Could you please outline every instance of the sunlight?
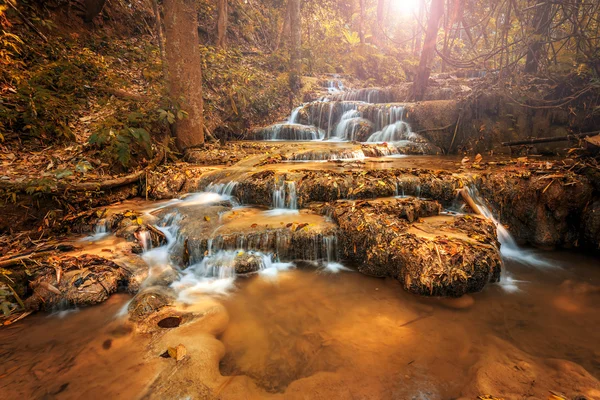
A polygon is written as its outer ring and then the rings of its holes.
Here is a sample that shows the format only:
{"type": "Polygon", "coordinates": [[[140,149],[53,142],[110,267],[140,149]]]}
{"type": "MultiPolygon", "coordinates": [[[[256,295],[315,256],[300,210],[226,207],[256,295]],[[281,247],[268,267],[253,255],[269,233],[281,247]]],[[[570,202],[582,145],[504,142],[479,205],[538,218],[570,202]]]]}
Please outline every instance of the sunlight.
{"type": "Polygon", "coordinates": [[[398,14],[403,17],[410,17],[418,15],[419,1],[421,0],[391,0],[390,6],[391,10],[390,10],[394,15],[398,14]]]}

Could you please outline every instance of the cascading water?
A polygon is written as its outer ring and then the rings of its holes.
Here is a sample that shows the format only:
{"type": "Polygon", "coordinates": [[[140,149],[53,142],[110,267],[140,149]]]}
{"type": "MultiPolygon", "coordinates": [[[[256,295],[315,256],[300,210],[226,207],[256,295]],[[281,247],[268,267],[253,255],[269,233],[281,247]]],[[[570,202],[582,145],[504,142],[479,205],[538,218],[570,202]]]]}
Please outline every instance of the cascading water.
{"type": "Polygon", "coordinates": [[[337,125],[335,131],[334,137],[343,140],[348,140],[353,141],[359,129],[361,128],[361,124],[369,123],[367,120],[363,119],[361,113],[358,111],[353,109],[347,111],[342,115],[341,119],[337,125]]]}
{"type": "MultiPolygon", "coordinates": [[[[290,210],[293,212],[297,213],[298,206],[297,201],[296,184],[292,181],[286,181],[281,178],[276,181],[274,187],[272,197],[273,211],[278,210],[290,210]]],[[[271,213],[271,215],[277,215],[277,213],[271,213]]]]}
{"type": "Polygon", "coordinates": [[[324,271],[336,273],[342,271],[350,271],[350,269],[346,267],[339,262],[337,242],[338,242],[337,236],[324,236],[323,239],[323,244],[325,247],[327,257],[326,262],[324,266],[324,271]]]}
{"type": "Polygon", "coordinates": [[[297,106],[292,112],[288,120],[288,123],[291,124],[297,124],[299,119],[299,111],[304,107],[302,106],[297,106]]]}
{"type": "Polygon", "coordinates": [[[108,221],[104,219],[100,219],[94,227],[94,233],[81,239],[81,241],[93,242],[98,241],[104,238],[109,235],[110,231],[108,225],[108,221]]]}
{"type": "MultiPolygon", "coordinates": [[[[468,192],[481,214],[492,221],[496,225],[498,238],[501,244],[500,252],[504,260],[512,260],[522,264],[533,266],[539,268],[551,268],[555,266],[540,257],[532,251],[520,248],[512,236],[508,231],[494,216],[492,212],[487,206],[474,185],[470,185],[466,187],[468,192]]],[[[501,278],[500,283],[505,290],[510,291],[519,291],[517,284],[520,282],[513,279],[509,272],[505,270],[501,278]]]]}
{"type": "Polygon", "coordinates": [[[209,192],[215,193],[226,196],[232,196],[234,190],[239,183],[236,181],[230,181],[225,183],[212,183],[207,186],[206,191],[209,192]]]}

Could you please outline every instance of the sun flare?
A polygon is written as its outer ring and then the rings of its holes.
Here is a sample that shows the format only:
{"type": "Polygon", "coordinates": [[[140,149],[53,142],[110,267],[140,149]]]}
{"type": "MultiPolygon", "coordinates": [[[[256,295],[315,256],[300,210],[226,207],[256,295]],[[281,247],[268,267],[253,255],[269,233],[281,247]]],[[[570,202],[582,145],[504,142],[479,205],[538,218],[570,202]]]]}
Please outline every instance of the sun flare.
{"type": "Polygon", "coordinates": [[[418,13],[419,4],[420,0],[391,0],[390,7],[390,12],[394,15],[399,15],[402,17],[412,17],[417,15],[418,13]]]}

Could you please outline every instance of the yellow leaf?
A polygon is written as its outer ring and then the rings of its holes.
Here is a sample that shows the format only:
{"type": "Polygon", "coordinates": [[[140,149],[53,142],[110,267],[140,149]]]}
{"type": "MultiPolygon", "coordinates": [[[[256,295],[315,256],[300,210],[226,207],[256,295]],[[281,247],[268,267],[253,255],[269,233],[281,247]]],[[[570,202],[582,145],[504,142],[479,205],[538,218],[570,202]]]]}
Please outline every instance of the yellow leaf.
{"type": "Polygon", "coordinates": [[[143,223],[143,221],[141,217],[137,217],[137,218],[136,220],[138,225],[142,225],[143,223]]]}
{"type": "Polygon", "coordinates": [[[206,221],[210,221],[212,219],[208,216],[204,216],[204,220],[206,221]]]}

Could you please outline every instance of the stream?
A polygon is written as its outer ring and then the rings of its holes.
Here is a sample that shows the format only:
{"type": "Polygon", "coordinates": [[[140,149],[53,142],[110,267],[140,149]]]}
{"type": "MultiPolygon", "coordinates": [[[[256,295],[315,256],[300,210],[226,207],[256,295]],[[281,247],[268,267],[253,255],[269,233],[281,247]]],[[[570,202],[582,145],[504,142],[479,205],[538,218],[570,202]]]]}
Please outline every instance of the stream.
{"type": "Polygon", "coordinates": [[[106,220],[99,221],[92,233],[71,238],[81,252],[116,258],[124,253],[142,263],[148,271],[138,296],[115,294],[102,304],[35,314],[0,330],[0,391],[6,399],[152,398],[163,399],[475,399],[479,398],[540,399],[562,392],[569,399],[600,399],[600,312],[600,271],[597,257],[569,251],[545,251],[519,247],[469,181],[453,175],[461,161],[455,157],[432,156],[429,144],[410,128],[403,106],[374,103],[387,100],[376,91],[342,93],[334,81],[328,91],[339,100],[323,99],[297,108],[287,121],[257,131],[256,140],[289,141],[279,147],[282,162],[272,165],[260,163],[264,155],[249,158],[229,168],[213,168],[196,192],[165,201],[129,201],[108,209],[110,215],[136,209],[133,219],[121,216],[120,234],[111,230],[106,220]],[[450,276],[452,272],[441,257],[464,275],[460,279],[415,285],[408,274],[386,273],[388,264],[408,265],[421,251],[433,256],[417,260],[411,268],[425,267],[423,259],[450,276]],[[464,183],[481,216],[468,215],[454,191],[464,183]],[[151,313],[135,301],[144,293],[172,300],[151,313]],[[373,244],[367,217],[389,231],[387,238],[373,244]],[[357,227],[344,225],[358,206],[366,207],[357,227]],[[328,191],[314,189],[312,179],[318,175],[329,177],[328,191]],[[151,224],[165,240],[153,247],[152,232],[139,228],[151,224]],[[397,252],[366,266],[393,242],[397,252]],[[141,255],[132,255],[126,240],[139,242],[141,255]],[[404,252],[403,243],[417,243],[414,254],[404,252]],[[332,209],[320,208],[326,200],[335,203],[332,209]],[[382,172],[369,182],[363,176],[382,172]],[[448,252],[456,248],[463,261],[448,252]],[[445,171],[441,174],[428,173],[433,168],[445,171]]]}
{"type": "MultiPolygon", "coordinates": [[[[258,389],[249,391],[248,398],[263,398],[275,393],[285,393],[284,399],[328,393],[340,398],[450,399],[458,397],[480,380],[495,379],[503,385],[511,383],[517,392],[524,386],[512,381],[511,372],[521,364],[539,371],[533,379],[537,385],[562,389],[557,377],[564,368],[576,368],[580,374],[600,375],[598,292],[589,289],[600,284],[600,273],[595,259],[567,252],[543,252],[551,268],[538,268],[508,260],[505,267],[511,272],[513,288],[507,290],[501,285],[492,285],[480,293],[456,300],[415,297],[402,291],[394,281],[365,277],[354,271],[333,272],[294,268],[239,280],[224,294],[213,294],[225,307],[230,322],[219,338],[224,347],[224,356],[219,365],[222,376],[247,376],[257,385],[258,389]]],[[[138,398],[147,391],[162,365],[169,362],[154,351],[147,336],[135,334],[120,312],[129,299],[127,295],[115,295],[105,304],[62,314],[37,314],[1,331],[0,353],[4,361],[0,367],[0,385],[6,398],[95,398],[109,396],[115,398],[138,398]]],[[[222,398],[237,398],[239,394],[233,386],[231,392],[223,391],[222,398]]]]}

